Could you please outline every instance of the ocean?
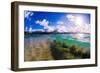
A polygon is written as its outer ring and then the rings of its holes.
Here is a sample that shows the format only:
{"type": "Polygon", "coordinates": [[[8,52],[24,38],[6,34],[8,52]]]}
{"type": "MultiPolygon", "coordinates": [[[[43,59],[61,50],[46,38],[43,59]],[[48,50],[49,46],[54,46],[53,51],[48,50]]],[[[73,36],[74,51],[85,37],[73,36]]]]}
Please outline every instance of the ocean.
{"type": "Polygon", "coordinates": [[[90,34],[79,34],[81,33],[77,34],[34,34],[34,33],[30,35],[25,35],[24,38],[24,45],[31,43],[31,44],[37,41],[42,41],[40,40],[44,41],[42,40],[47,41],[48,39],[53,41],[54,40],[58,40],[66,42],[68,45],[73,45],[74,44],[80,47],[84,48],[88,48],[89,50],[90,46],[90,34]]]}

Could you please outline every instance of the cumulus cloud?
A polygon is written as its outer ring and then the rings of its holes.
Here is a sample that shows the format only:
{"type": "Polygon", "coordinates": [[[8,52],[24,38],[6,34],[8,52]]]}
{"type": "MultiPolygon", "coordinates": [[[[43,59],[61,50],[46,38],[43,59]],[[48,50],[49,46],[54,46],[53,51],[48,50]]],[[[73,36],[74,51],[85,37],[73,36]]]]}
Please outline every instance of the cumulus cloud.
{"type": "Polygon", "coordinates": [[[59,21],[58,20],[57,25],[55,29],[57,32],[67,32],[67,28],[64,23],[63,21],[59,21]]]}
{"type": "Polygon", "coordinates": [[[44,27],[43,30],[47,32],[54,32],[52,31],[61,32],[71,32],[84,33],[90,33],[90,24],[87,24],[85,23],[83,18],[79,16],[74,16],[74,17],[73,19],[73,15],[67,15],[67,16],[69,20],[69,22],[71,22],[73,23],[70,23],[66,25],[65,24],[63,21],[57,21],[56,24],[57,25],[53,24],[56,26],[51,25],[53,26],[51,26],[49,25],[49,21],[45,19],[41,20],[37,20],[35,23],[40,25],[44,27]],[[75,18],[75,19],[74,20],[74,18],[75,18]],[[72,22],[72,21],[73,21],[74,22],[72,22]]]}
{"type": "Polygon", "coordinates": [[[52,26],[48,26],[43,28],[45,29],[43,30],[46,30],[46,32],[53,32],[55,29],[56,28],[52,26]]]}
{"type": "Polygon", "coordinates": [[[47,25],[49,24],[49,21],[45,19],[41,20],[37,20],[35,23],[40,25],[43,26],[45,31],[48,32],[53,32],[54,31],[54,27],[52,26],[47,25]]]}
{"type": "Polygon", "coordinates": [[[32,32],[32,27],[30,27],[29,30],[29,32],[32,32]]]}
{"type": "Polygon", "coordinates": [[[90,24],[86,24],[82,16],[76,16],[70,14],[66,15],[66,16],[69,22],[68,26],[70,26],[66,28],[68,32],[73,32],[86,33],[90,33],[90,24]]]}
{"type": "Polygon", "coordinates": [[[73,22],[75,21],[75,16],[71,14],[67,14],[66,17],[68,20],[68,21],[73,22]]]}
{"type": "Polygon", "coordinates": [[[28,31],[28,27],[26,25],[25,30],[26,31],[28,31]]]}
{"type": "Polygon", "coordinates": [[[48,26],[49,23],[50,22],[45,19],[44,18],[41,22],[41,20],[37,20],[35,23],[45,27],[48,26]]]}
{"type": "Polygon", "coordinates": [[[85,23],[83,17],[81,16],[76,16],[75,19],[75,25],[79,26],[84,24],[85,23]]]}
{"type": "Polygon", "coordinates": [[[68,32],[67,29],[67,27],[63,25],[57,25],[56,30],[58,32],[68,32]]]}
{"type": "Polygon", "coordinates": [[[81,25],[72,26],[65,28],[69,31],[67,32],[71,32],[84,33],[90,33],[90,27],[91,29],[90,24],[79,24],[81,25]]]}
{"type": "Polygon", "coordinates": [[[76,16],[75,21],[75,23],[76,27],[75,27],[77,32],[82,32],[89,33],[90,31],[90,24],[86,24],[84,21],[83,17],[81,16],[76,16]]]}

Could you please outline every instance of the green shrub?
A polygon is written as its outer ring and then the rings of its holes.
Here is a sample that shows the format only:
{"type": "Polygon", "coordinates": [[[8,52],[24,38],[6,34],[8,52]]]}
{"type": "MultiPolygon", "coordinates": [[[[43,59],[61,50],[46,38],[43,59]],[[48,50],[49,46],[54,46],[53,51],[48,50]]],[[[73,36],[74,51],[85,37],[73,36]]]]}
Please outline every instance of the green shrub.
{"type": "Polygon", "coordinates": [[[55,59],[76,59],[80,58],[78,59],[85,58],[89,58],[90,56],[90,52],[89,54],[85,48],[82,48],[76,45],[77,44],[70,45],[72,46],[68,45],[67,44],[67,43],[62,40],[53,40],[55,41],[51,43],[51,47],[52,45],[51,50],[52,48],[51,52],[53,52],[53,57],[55,57],[55,59]]]}

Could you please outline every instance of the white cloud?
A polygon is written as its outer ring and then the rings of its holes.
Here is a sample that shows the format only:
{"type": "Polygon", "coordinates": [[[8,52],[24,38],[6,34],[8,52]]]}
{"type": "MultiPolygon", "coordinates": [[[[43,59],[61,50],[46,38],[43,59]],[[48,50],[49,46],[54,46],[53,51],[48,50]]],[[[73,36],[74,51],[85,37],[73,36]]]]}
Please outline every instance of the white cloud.
{"type": "Polygon", "coordinates": [[[79,24],[81,25],[71,26],[70,26],[66,28],[68,32],[72,32],[83,33],[90,33],[90,27],[91,29],[90,24],[79,24]]]}
{"type": "Polygon", "coordinates": [[[27,18],[28,20],[29,16],[33,16],[34,14],[34,13],[29,11],[25,11],[24,14],[25,18],[27,18]]]}
{"type": "Polygon", "coordinates": [[[49,23],[50,22],[45,19],[44,18],[41,22],[41,20],[37,20],[35,23],[45,27],[48,26],[49,23]]]}
{"type": "Polygon", "coordinates": [[[46,30],[46,32],[53,32],[55,29],[56,28],[52,26],[48,26],[43,28],[45,29],[43,30],[46,30]]]}
{"type": "Polygon", "coordinates": [[[67,28],[64,23],[63,21],[59,21],[58,20],[57,25],[55,29],[57,32],[67,32],[67,28]]]}
{"type": "Polygon", "coordinates": [[[57,32],[67,32],[67,27],[63,25],[58,25],[56,28],[57,32]]]}
{"type": "Polygon", "coordinates": [[[73,22],[75,21],[75,16],[71,14],[67,14],[66,17],[68,20],[68,21],[73,22]]]}
{"type": "Polygon", "coordinates": [[[90,33],[90,24],[86,24],[84,21],[83,17],[81,16],[76,16],[75,19],[75,23],[76,27],[75,27],[77,32],[81,32],[90,33]]]}
{"type": "Polygon", "coordinates": [[[29,32],[32,32],[32,27],[30,27],[29,30],[29,32]]]}
{"type": "Polygon", "coordinates": [[[67,31],[70,32],[75,32],[86,33],[90,33],[90,24],[86,24],[84,21],[83,17],[81,16],[76,16],[70,14],[65,16],[67,17],[67,18],[69,22],[68,26],[69,24],[69,27],[67,27],[67,31]],[[70,22],[71,22],[71,23],[70,24],[70,22]]]}
{"type": "Polygon", "coordinates": [[[83,24],[84,24],[84,20],[82,16],[76,16],[75,19],[75,25],[79,26],[83,24]]]}
{"type": "MultiPolygon", "coordinates": [[[[54,32],[52,31],[61,32],[71,32],[84,33],[90,33],[90,24],[86,24],[83,20],[83,18],[79,16],[74,16],[74,19],[75,18],[77,18],[73,20],[71,19],[70,19],[69,23],[71,21],[75,21],[73,22],[68,24],[68,26],[63,23],[65,22],[61,21],[58,21],[56,24],[58,25],[54,26],[49,26],[49,21],[45,19],[41,20],[37,20],[36,23],[37,24],[38,24],[44,27],[43,30],[47,32],[54,32]]],[[[68,18],[72,18],[73,18],[73,17],[73,15],[68,15],[68,18]]]]}
{"type": "Polygon", "coordinates": [[[28,31],[28,27],[26,25],[25,30],[26,31],[28,31]]]}
{"type": "Polygon", "coordinates": [[[54,31],[54,27],[52,26],[47,25],[49,24],[49,21],[45,19],[44,18],[41,22],[41,20],[37,20],[35,23],[40,25],[43,26],[45,31],[48,32],[53,32],[54,31]]]}

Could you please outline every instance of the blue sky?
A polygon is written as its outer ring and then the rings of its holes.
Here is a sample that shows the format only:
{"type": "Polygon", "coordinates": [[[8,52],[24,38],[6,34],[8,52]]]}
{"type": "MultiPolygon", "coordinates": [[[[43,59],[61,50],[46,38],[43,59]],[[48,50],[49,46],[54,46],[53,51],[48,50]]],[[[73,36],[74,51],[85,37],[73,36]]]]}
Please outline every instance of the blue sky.
{"type": "MultiPolygon", "coordinates": [[[[57,29],[57,30],[61,31],[60,27],[63,26],[65,26],[61,28],[63,29],[67,29],[71,27],[73,30],[74,28],[74,27],[83,25],[82,26],[84,25],[82,24],[86,24],[84,26],[87,28],[87,25],[89,28],[90,24],[90,14],[76,13],[71,13],[57,12],[48,12],[34,11],[29,11],[25,10],[24,13],[24,30],[30,30],[31,27],[32,30],[36,30],[41,29],[42,30],[47,29],[51,31],[52,29],[52,31],[57,29]]],[[[69,30],[65,30],[63,31],[67,31],[69,30]]],[[[85,30],[87,31],[89,30],[85,30]]]]}

